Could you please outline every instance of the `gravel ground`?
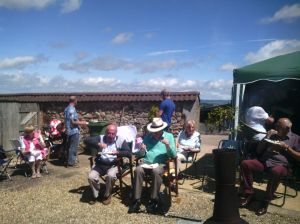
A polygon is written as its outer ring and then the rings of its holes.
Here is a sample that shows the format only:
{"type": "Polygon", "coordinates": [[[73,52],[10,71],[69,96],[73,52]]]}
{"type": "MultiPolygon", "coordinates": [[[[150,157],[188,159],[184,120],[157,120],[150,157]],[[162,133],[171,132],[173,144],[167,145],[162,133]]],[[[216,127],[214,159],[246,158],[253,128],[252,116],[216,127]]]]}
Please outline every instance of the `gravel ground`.
{"type": "MultiPolygon", "coordinates": [[[[24,178],[23,173],[12,169],[9,171],[14,173],[12,177],[13,181],[0,180],[1,205],[0,220],[0,224],[55,223],[139,223],[199,223],[203,222],[212,216],[213,212],[213,194],[204,193],[202,190],[192,188],[189,180],[179,187],[180,203],[173,203],[167,216],[146,214],[144,205],[142,208],[143,212],[136,214],[127,214],[128,208],[130,202],[128,193],[121,198],[117,196],[113,196],[112,203],[106,206],[99,202],[93,205],[89,205],[89,201],[91,197],[91,192],[87,182],[87,176],[90,169],[87,155],[80,155],[80,168],[66,168],[54,162],[48,164],[50,174],[38,179],[24,178]]],[[[276,210],[270,208],[270,213],[258,218],[253,211],[246,209],[239,209],[241,218],[250,223],[265,223],[296,224],[300,223],[300,215],[296,212],[282,209],[276,210]]],[[[201,154],[210,153],[224,136],[210,135],[202,135],[203,144],[201,154]]]]}
{"type": "MultiPolygon", "coordinates": [[[[88,205],[91,192],[87,183],[87,175],[89,170],[88,163],[82,164],[80,168],[66,168],[59,166],[49,165],[50,175],[46,175],[42,178],[38,179],[34,179],[26,178],[20,175],[13,176],[13,181],[2,180],[0,184],[1,198],[0,207],[1,205],[0,223],[4,224],[19,223],[105,223],[181,223],[189,221],[198,222],[204,221],[211,217],[213,212],[213,195],[205,193],[200,190],[192,190],[182,189],[180,193],[180,203],[173,203],[169,211],[169,216],[153,215],[144,212],[137,214],[127,214],[128,206],[130,202],[127,196],[120,198],[114,196],[111,205],[105,206],[99,202],[94,205],[88,205]]],[[[240,217],[250,223],[284,223],[293,224],[300,223],[299,217],[269,213],[262,217],[257,217],[253,212],[246,209],[240,209],[240,217]]],[[[80,161],[87,161],[86,155],[80,161]]],[[[184,185],[180,187],[184,188],[184,185]]]]}

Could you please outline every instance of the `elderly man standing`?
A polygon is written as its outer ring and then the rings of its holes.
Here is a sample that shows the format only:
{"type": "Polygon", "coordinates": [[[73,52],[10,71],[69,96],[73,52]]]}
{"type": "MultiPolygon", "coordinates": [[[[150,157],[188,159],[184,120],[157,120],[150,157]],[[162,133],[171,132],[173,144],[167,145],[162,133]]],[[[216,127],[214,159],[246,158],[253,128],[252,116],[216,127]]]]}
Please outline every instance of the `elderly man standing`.
{"type": "Polygon", "coordinates": [[[175,140],[172,134],[164,131],[168,124],[160,118],[153,118],[152,123],[148,124],[147,127],[149,134],[146,135],[141,146],[139,153],[142,158],[143,155],[143,163],[136,167],[134,174],[134,203],[129,209],[128,213],[134,213],[139,211],[141,203],[141,197],[143,182],[146,173],[151,175],[152,182],[151,183],[151,187],[150,202],[147,208],[147,212],[153,212],[157,210],[159,197],[159,193],[162,182],[162,175],[164,171],[163,165],[165,165],[168,158],[174,158],[176,154],[175,140]]]}
{"type": "Polygon", "coordinates": [[[93,192],[94,199],[89,203],[94,204],[99,197],[100,184],[99,175],[103,176],[106,175],[105,181],[106,183],[106,188],[105,190],[103,204],[106,205],[110,204],[111,200],[111,191],[115,180],[117,179],[118,169],[116,165],[117,163],[117,155],[124,156],[130,156],[131,152],[129,147],[126,141],[121,136],[117,136],[117,124],[111,124],[107,126],[105,135],[100,135],[98,142],[94,145],[97,145],[99,149],[100,153],[96,160],[96,165],[92,169],[88,177],[88,180],[93,192]]]}
{"type": "Polygon", "coordinates": [[[257,149],[258,154],[260,155],[258,159],[246,160],[242,161],[241,166],[242,173],[243,177],[243,185],[245,196],[241,201],[240,206],[245,207],[249,204],[254,195],[253,182],[253,172],[256,171],[260,172],[267,171],[269,172],[269,178],[267,186],[265,198],[261,206],[256,213],[258,215],[262,215],[266,213],[269,204],[272,199],[281,179],[288,174],[288,168],[290,163],[294,160],[300,161],[300,136],[297,135],[291,132],[292,122],[287,118],[280,118],[276,124],[276,130],[271,129],[267,134],[265,141],[260,143],[257,149]]]}
{"type": "Polygon", "coordinates": [[[77,112],[76,111],[75,107],[77,104],[77,100],[76,96],[70,96],[69,101],[69,105],[65,108],[64,112],[64,116],[66,131],[67,136],[68,152],[68,157],[67,166],[70,167],[79,167],[77,163],[76,164],[77,150],[80,139],[80,125],[87,125],[87,121],[79,121],[77,112]]]}
{"type": "Polygon", "coordinates": [[[160,105],[159,107],[159,111],[158,111],[156,116],[159,117],[161,117],[163,121],[167,123],[167,127],[166,130],[169,131],[170,129],[172,117],[174,115],[175,109],[176,108],[174,103],[172,99],[171,98],[170,92],[167,90],[165,89],[161,91],[161,96],[163,100],[160,105]]]}

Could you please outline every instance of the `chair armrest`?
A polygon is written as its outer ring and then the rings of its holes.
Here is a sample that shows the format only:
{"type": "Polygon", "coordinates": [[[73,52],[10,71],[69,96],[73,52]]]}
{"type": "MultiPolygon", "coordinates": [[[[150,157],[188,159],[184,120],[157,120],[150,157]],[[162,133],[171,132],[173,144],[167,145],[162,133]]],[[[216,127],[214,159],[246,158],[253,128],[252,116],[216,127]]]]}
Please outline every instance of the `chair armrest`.
{"type": "Polygon", "coordinates": [[[92,168],[94,164],[94,161],[95,157],[91,157],[93,156],[89,157],[88,159],[90,163],[90,168],[92,168]]]}

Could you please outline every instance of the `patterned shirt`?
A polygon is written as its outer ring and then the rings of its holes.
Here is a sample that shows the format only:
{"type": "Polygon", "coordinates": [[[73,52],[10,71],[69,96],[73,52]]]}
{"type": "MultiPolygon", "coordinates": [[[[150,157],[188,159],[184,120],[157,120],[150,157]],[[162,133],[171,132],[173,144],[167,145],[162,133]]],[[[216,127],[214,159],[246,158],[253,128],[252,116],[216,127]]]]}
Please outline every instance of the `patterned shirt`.
{"type": "Polygon", "coordinates": [[[71,120],[77,121],[78,119],[78,115],[74,106],[70,105],[65,109],[64,114],[65,124],[66,128],[66,132],[68,136],[71,136],[75,134],[79,133],[80,127],[79,129],[79,125],[72,125],[71,120]]]}

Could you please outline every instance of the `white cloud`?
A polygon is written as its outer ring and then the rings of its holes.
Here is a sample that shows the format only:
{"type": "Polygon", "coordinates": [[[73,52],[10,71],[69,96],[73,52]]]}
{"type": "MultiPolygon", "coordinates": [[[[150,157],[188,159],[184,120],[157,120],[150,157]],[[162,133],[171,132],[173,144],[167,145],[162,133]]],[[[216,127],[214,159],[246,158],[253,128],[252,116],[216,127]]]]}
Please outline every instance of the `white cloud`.
{"type": "Polygon", "coordinates": [[[119,80],[114,78],[92,77],[86,77],[81,79],[73,80],[69,80],[61,76],[53,76],[51,77],[48,75],[32,74],[18,72],[11,74],[0,74],[0,93],[9,93],[32,92],[52,92],[73,91],[77,92],[84,91],[111,91],[111,88],[120,84],[122,82],[119,80]]]}
{"type": "Polygon", "coordinates": [[[269,43],[262,47],[256,52],[250,52],[245,56],[245,60],[249,62],[249,63],[253,63],[280,55],[289,53],[294,52],[300,50],[300,41],[298,40],[277,40],[269,43]]]}
{"type": "Polygon", "coordinates": [[[123,44],[129,41],[133,38],[134,34],[129,32],[123,32],[125,33],[120,33],[118,34],[112,39],[112,43],[115,44],[123,44]]]}
{"type": "Polygon", "coordinates": [[[157,71],[168,70],[174,69],[178,66],[178,62],[175,60],[167,60],[165,61],[152,61],[148,62],[140,63],[139,68],[139,72],[143,74],[148,73],[153,73],[157,71]]]}
{"type": "Polygon", "coordinates": [[[228,72],[228,71],[232,72],[233,70],[234,69],[238,67],[237,65],[231,63],[227,63],[227,64],[220,65],[222,66],[218,69],[221,71],[223,71],[228,72]]]}
{"type": "Polygon", "coordinates": [[[300,17],[300,4],[295,4],[291,5],[286,5],[277,11],[276,11],[272,17],[263,18],[261,21],[263,23],[267,24],[279,21],[291,21],[296,19],[300,17]]]}
{"type": "Polygon", "coordinates": [[[212,80],[204,81],[200,81],[199,86],[200,94],[202,99],[219,99],[226,100],[231,99],[231,91],[233,83],[232,80],[226,80],[221,79],[217,80],[212,80]]]}
{"type": "Polygon", "coordinates": [[[23,10],[32,8],[37,9],[41,9],[45,8],[56,1],[57,0],[0,0],[0,7],[4,7],[10,9],[14,9],[23,10]]]}
{"type": "Polygon", "coordinates": [[[42,55],[38,56],[21,56],[12,58],[8,58],[0,59],[0,69],[9,69],[18,68],[22,68],[28,65],[33,64],[46,60],[47,59],[43,56],[42,55]]]}
{"type": "Polygon", "coordinates": [[[171,91],[199,91],[200,93],[201,99],[223,99],[227,100],[231,98],[232,80],[209,80],[205,81],[199,80],[187,80],[169,77],[151,78],[151,79],[140,81],[133,81],[129,83],[122,82],[121,80],[111,77],[93,76],[69,80],[62,76],[54,76],[35,74],[20,73],[8,74],[0,74],[0,93],[5,93],[36,92],[34,93],[43,92],[94,92],[129,91],[146,92],[159,91],[164,88],[168,88],[171,91]]]}
{"type": "Polygon", "coordinates": [[[81,7],[82,1],[83,0],[64,0],[60,1],[56,0],[0,0],[0,7],[2,7],[15,10],[21,10],[36,9],[41,10],[45,8],[46,8],[52,4],[59,3],[61,4],[61,12],[63,13],[67,13],[72,12],[79,9],[81,7]]]}
{"type": "Polygon", "coordinates": [[[155,56],[168,54],[172,54],[183,53],[188,52],[188,50],[184,49],[180,50],[169,50],[161,51],[151,52],[146,55],[151,56],[155,56]]]}
{"type": "Polygon", "coordinates": [[[109,56],[102,56],[96,58],[89,61],[84,62],[76,60],[70,63],[63,63],[59,65],[59,69],[60,68],[64,70],[68,70],[77,72],[82,73],[86,73],[92,70],[103,71],[126,70],[132,70],[136,71],[141,74],[151,73],[168,70],[179,69],[186,67],[194,67],[200,62],[196,61],[189,61],[179,62],[175,60],[153,61],[134,61],[126,59],[121,59],[109,56]]]}
{"type": "Polygon", "coordinates": [[[91,87],[102,85],[109,86],[111,87],[116,85],[120,83],[122,81],[112,78],[95,77],[90,77],[83,79],[81,83],[84,85],[91,86],[91,87]]]}
{"type": "Polygon", "coordinates": [[[62,7],[61,12],[64,13],[69,13],[77,10],[81,7],[82,1],[83,0],[66,0],[62,3],[62,7]]]}

